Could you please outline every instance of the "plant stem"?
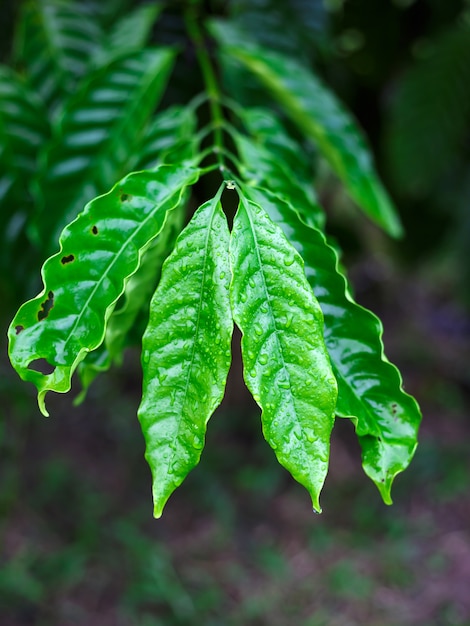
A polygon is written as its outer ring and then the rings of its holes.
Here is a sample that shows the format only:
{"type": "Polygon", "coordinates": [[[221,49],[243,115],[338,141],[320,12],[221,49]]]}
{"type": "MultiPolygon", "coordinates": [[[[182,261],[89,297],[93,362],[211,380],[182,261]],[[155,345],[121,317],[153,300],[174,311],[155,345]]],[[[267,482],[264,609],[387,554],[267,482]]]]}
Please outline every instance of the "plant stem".
{"type": "Polygon", "coordinates": [[[206,88],[207,95],[212,119],[212,125],[214,136],[214,150],[219,169],[224,179],[231,175],[224,163],[223,156],[224,152],[223,133],[224,119],[222,109],[220,102],[220,94],[215,73],[205,43],[203,35],[198,22],[198,17],[195,4],[187,10],[185,17],[186,28],[191,39],[194,45],[196,54],[206,88]]]}

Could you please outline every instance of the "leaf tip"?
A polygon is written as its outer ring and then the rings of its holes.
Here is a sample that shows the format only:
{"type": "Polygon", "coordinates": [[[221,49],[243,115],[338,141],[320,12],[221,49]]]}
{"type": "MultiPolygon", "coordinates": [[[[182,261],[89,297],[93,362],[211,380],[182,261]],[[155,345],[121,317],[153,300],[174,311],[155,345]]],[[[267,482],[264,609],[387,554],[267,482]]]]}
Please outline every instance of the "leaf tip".
{"type": "Polygon", "coordinates": [[[45,404],[45,398],[47,391],[40,391],[38,394],[38,403],[39,409],[42,414],[45,418],[50,416],[45,404]]]}
{"type": "Polygon", "coordinates": [[[311,494],[312,498],[312,509],[315,514],[321,514],[322,512],[322,508],[319,501],[319,494],[317,493],[313,493],[315,494],[311,494]]]}

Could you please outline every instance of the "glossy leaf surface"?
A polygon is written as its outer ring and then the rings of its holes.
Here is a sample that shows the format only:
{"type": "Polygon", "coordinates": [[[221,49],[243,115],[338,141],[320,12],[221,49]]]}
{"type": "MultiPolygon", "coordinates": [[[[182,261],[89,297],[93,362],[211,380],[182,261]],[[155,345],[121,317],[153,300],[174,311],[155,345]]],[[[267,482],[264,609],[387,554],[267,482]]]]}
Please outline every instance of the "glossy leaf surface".
{"type": "Polygon", "coordinates": [[[285,111],[298,126],[317,146],[332,168],[345,184],[352,197],[368,216],[393,236],[399,236],[401,232],[401,225],[397,214],[375,171],[370,150],[363,134],[351,116],[332,93],[315,75],[294,59],[269,50],[263,49],[246,40],[244,34],[225,23],[214,23],[212,29],[222,47],[253,73],[270,91],[285,111]]]}
{"type": "Polygon", "coordinates": [[[243,334],[242,349],[245,382],[262,410],[263,434],[274,450],[278,460],[309,492],[315,509],[320,512],[319,494],[327,472],[329,453],[329,438],[333,424],[337,390],[323,338],[323,315],[304,274],[302,259],[285,237],[281,229],[273,223],[261,207],[241,196],[241,202],[234,221],[231,242],[233,277],[231,288],[231,299],[234,318],[243,334]]]}
{"type": "Polygon", "coordinates": [[[203,447],[207,421],[222,400],[231,358],[231,338],[233,326],[229,298],[230,269],[228,252],[229,234],[227,222],[217,197],[200,207],[178,239],[174,251],[164,264],[161,280],[151,303],[149,324],[144,336],[142,357],[144,376],[142,403],[139,410],[139,417],[146,442],[146,458],[152,471],[153,481],[154,515],[159,518],[168,498],[189,472],[199,461],[203,447]]]}
{"type": "Polygon", "coordinates": [[[44,289],[37,297],[21,306],[9,330],[11,362],[22,378],[33,382],[38,389],[38,400],[42,413],[47,414],[44,401],[47,391],[65,392],[70,389],[72,375],[78,364],[88,352],[98,347],[104,339],[106,322],[127,281],[138,269],[142,254],[163,227],[168,212],[178,204],[184,189],[198,179],[198,170],[188,166],[163,166],[152,172],[140,172],[131,174],[118,183],[109,193],[92,201],[73,223],[65,228],[60,239],[61,251],[48,259],[42,269],[44,289]],[[42,374],[37,360],[45,361],[50,372],[42,374]]]}
{"type": "Polygon", "coordinates": [[[154,292],[160,278],[162,264],[170,252],[174,245],[176,238],[182,227],[185,214],[186,204],[183,199],[176,208],[169,212],[162,231],[143,254],[139,267],[126,283],[124,292],[108,320],[104,342],[95,350],[89,353],[79,366],[78,371],[83,390],[75,401],[77,405],[83,401],[90,385],[100,372],[107,371],[114,362],[121,364],[124,348],[138,341],[140,345],[144,328],[140,334],[135,327],[140,316],[145,316],[147,323],[150,298],[154,292]],[[135,336],[136,341],[132,342],[130,335],[135,336]]]}
{"type": "Polygon", "coordinates": [[[90,57],[98,47],[102,38],[102,32],[98,21],[90,16],[85,3],[62,0],[26,0],[22,5],[22,13],[15,43],[16,61],[27,70],[27,74],[33,88],[45,105],[52,111],[56,111],[58,106],[73,93],[77,81],[86,71],[90,57]]]}
{"type": "Polygon", "coordinates": [[[336,410],[337,415],[351,418],[355,425],[362,451],[364,472],[374,481],[386,503],[391,503],[390,491],[394,477],[409,465],[417,445],[417,433],[421,417],[415,400],[403,391],[399,371],[385,358],[382,340],[382,324],[374,314],[355,303],[349,291],[346,280],[338,268],[338,259],[335,251],[327,243],[321,232],[304,224],[292,206],[267,191],[254,190],[250,193],[257,202],[262,203],[272,219],[281,227],[288,238],[304,259],[306,275],[322,308],[325,322],[324,334],[334,373],[338,382],[338,400],[336,410]]]}
{"type": "Polygon", "coordinates": [[[68,104],[62,117],[59,132],[47,152],[39,181],[41,202],[33,231],[37,239],[48,244],[49,252],[55,248],[58,235],[65,224],[71,221],[89,200],[110,188],[126,171],[128,163],[138,146],[147,123],[165,87],[174,58],[174,52],[169,49],[153,49],[141,51],[95,71],[81,89],[68,104]]]}

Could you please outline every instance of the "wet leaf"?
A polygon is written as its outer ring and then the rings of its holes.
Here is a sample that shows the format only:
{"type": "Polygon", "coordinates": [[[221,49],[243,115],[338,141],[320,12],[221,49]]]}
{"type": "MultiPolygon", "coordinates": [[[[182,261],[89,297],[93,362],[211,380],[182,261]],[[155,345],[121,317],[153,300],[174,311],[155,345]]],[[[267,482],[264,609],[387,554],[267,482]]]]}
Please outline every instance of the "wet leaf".
{"type": "Polygon", "coordinates": [[[161,166],[157,170],[130,174],[121,181],[107,194],[99,197],[88,204],[83,212],[63,231],[60,240],[61,250],[45,262],[42,271],[44,289],[38,296],[21,307],[11,325],[9,332],[11,362],[21,377],[34,383],[38,389],[38,400],[41,411],[47,416],[44,401],[47,391],[65,392],[70,389],[72,374],[88,352],[98,347],[104,339],[106,323],[129,278],[138,270],[142,254],[162,229],[168,211],[177,206],[185,187],[197,181],[199,171],[191,167],[181,166],[161,166]],[[53,369],[52,373],[44,374],[34,368],[34,362],[40,359],[45,360],[53,369]]]}
{"type": "Polygon", "coordinates": [[[222,399],[231,359],[231,338],[233,326],[228,293],[230,270],[228,254],[229,234],[227,222],[221,209],[219,195],[200,207],[179,237],[174,251],[164,264],[161,280],[151,303],[149,324],[143,339],[142,361],[144,376],[142,403],[139,410],[139,417],[146,442],[146,458],[152,471],[153,480],[154,514],[159,517],[168,498],[199,460],[203,449],[207,422],[222,399]]]}
{"type": "Polygon", "coordinates": [[[249,192],[253,199],[262,204],[272,218],[283,230],[285,234],[304,259],[306,275],[322,308],[325,322],[324,334],[334,373],[338,383],[337,415],[350,418],[355,425],[362,451],[363,467],[366,474],[374,481],[386,503],[391,503],[390,491],[394,477],[409,465],[417,446],[417,433],[421,417],[416,400],[403,391],[401,377],[397,368],[386,359],[382,339],[382,324],[374,314],[354,302],[347,285],[347,281],[339,269],[337,253],[327,243],[321,232],[304,224],[292,206],[268,191],[253,190],[249,192]]]}
{"type": "Polygon", "coordinates": [[[285,237],[281,229],[270,220],[263,208],[244,197],[242,191],[240,205],[234,221],[231,242],[233,277],[231,288],[231,301],[235,321],[243,333],[242,348],[245,382],[262,410],[263,434],[274,450],[278,460],[309,492],[315,509],[320,512],[319,494],[327,472],[329,453],[329,438],[333,423],[336,400],[336,383],[330,365],[323,338],[323,315],[304,274],[302,259],[285,237]]]}

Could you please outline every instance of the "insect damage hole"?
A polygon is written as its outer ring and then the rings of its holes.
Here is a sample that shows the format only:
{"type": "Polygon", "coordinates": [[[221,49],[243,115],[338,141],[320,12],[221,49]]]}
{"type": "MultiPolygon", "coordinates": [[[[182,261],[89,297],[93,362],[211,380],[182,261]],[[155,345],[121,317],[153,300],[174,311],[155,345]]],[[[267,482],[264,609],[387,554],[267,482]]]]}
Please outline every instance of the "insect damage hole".
{"type": "Polygon", "coordinates": [[[98,230],[97,226],[95,225],[94,225],[91,230],[91,232],[95,235],[97,235],[99,231],[98,230]]]}
{"type": "Polygon", "coordinates": [[[35,371],[44,375],[50,375],[55,371],[56,367],[52,365],[44,358],[40,358],[32,361],[28,364],[28,369],[35,371]]]}
{"type": "Polygon", "coordinates": [[[128,194],[124,193],[122,193],[120,197],[121,202],[126,202],[130,200],[131,200],[132,196],[128,194]]]}
{"type": "Polygon", "coordinates": [[[62,265],[65,265],[74,261],[75,260],[75,256],[72,254],[70,254],[70,255],[62,257],[61,261],[62,265]]]}
{"type": "Polygon", "coordinates": [[[52,291],[50,291],[49,290],[47,299],[41,304],[41,308],[38,313],[37,316],[39,321],[40,321],[46,318],[53,307],[54,305],[54,295],[52,291]]]}
{"type": "Polygon", "coordinates": [[[15,329],[16,335],[20,334],[24,329],[24,326],[22,325],[18,325],[14,327],[16,328],[15,329]]]}

